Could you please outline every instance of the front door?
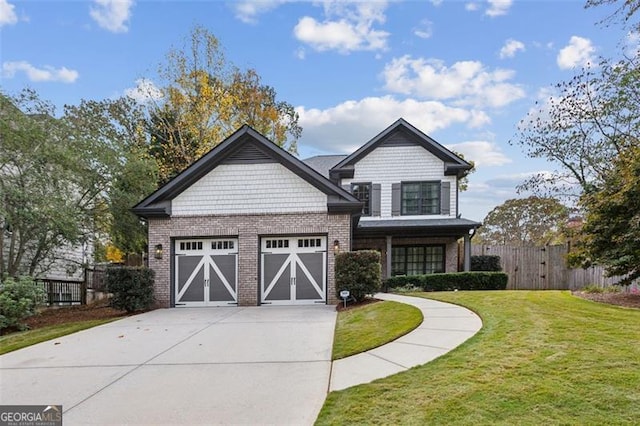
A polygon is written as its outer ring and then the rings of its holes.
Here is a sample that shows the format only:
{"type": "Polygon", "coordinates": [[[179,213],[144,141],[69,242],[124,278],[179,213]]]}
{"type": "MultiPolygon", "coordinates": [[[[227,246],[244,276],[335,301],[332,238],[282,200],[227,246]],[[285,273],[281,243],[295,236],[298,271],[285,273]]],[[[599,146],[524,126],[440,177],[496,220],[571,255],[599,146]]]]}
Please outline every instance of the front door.
{"type": "Polygon", "coordinates": [[[189,240],[175,240],[175,306],[179,307],[200,306],[222,306],[237,305],[237,239],[189,239],[189,240]]]}
{"type": "Polygon", "coordinates": [[[261,304],[303,304],[326,303],[326,257],[327,253],[326,236],[301,236],[299,237],[266,237],[261,239],[261,304]]]}

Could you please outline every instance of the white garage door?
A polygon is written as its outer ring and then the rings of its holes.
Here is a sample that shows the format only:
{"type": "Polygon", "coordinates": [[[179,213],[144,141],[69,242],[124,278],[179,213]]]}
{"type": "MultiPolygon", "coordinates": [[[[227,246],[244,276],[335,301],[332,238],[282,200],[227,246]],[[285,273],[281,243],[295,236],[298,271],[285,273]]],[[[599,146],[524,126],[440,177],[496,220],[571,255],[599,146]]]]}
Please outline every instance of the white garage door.
{"type": "Polygon", "coordinates": [[[175,306],[222,306],[237,305],[237,239],[189,239],[189,240],[175,240],[175,306]]]}
{"type": "Polygon", "coordinates": [[[326,236],[302,236],[300,237],[293,237],[261,238],[261,304],[303,304],[326,303],[326,260],[327,251],[326,236]]]}

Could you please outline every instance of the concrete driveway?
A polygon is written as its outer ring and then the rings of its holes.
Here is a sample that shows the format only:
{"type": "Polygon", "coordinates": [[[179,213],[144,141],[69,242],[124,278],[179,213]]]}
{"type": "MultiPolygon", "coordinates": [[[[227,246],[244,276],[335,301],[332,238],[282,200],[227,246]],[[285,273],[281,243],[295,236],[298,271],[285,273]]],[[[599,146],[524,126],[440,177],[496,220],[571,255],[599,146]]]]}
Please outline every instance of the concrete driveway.
{"type": "Polygon", "coordinates": [[[271,307],[162,309],[135,316],[0,356],[0,404],[63,404],[63,424],[313,424],[326,396],[331,368],[331,352],[336,314],[334,306],[271,307]]]}

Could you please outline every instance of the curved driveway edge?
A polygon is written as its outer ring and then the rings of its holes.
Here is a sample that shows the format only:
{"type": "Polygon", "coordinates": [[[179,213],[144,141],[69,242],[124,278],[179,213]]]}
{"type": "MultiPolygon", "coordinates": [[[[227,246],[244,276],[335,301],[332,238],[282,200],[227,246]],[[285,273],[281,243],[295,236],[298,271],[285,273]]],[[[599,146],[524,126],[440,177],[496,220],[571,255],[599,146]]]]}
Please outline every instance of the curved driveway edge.
{"type": "Polygon", "coordinates": [[[424,320],[417,328],[399,339],[374,349],[333,362],[329,391],[340,390],[389,376],[429,362],[452,350],[477,333],[482,327],[482,320],[473,312],[460,306],[428,299],[392,294],[376,294],[375,298],[408,304],[416,307],[422,311],[424,320]]]}

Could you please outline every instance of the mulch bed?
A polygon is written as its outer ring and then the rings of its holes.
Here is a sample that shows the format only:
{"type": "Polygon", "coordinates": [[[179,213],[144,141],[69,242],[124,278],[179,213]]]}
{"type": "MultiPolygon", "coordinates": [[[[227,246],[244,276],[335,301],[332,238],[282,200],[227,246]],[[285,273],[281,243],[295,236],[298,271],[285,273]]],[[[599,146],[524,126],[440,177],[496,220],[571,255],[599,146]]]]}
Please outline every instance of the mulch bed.
{"type": "Polygon", "coordinates": [[[572,292],[573,295],[585,299],[597,302],[631,308],[640,309],[640,293],[588,293],[577,291],[572,292]]]}
{"type": "Polygon", "coordinates": [[[379,299],[374,298],[370,297],[369,297],[357,302],[348,302],[345,309],[344,303],[342,301],[337,305],[336,306],[337,311],[342,311],[349,310],[363,306],[382,301],[379,299]]]}
{"type": "Polygon", "coordinates": [[[81,321],[105,319],[120,317],[127,315],[125,311],[118,310],[109,306],[109,300],[104,299],[89,305],[64,307],[56,307],[46,308],[37,314],[25,320],[25,322],[30,329],[35,329],[48,326],[81,321]]]}

